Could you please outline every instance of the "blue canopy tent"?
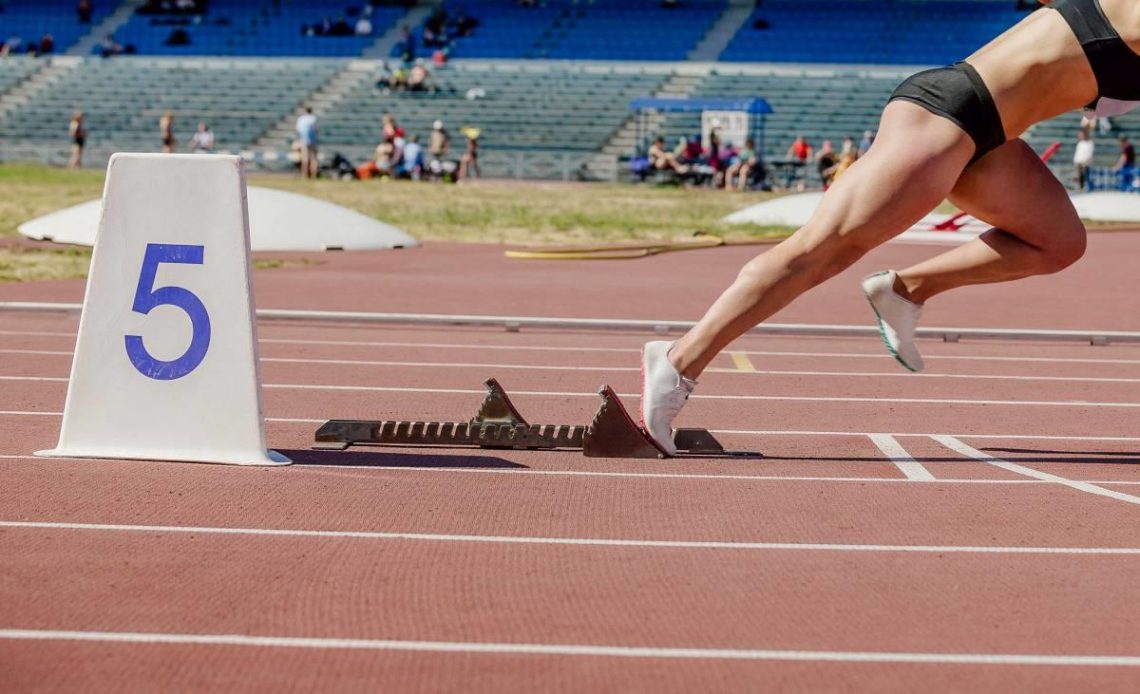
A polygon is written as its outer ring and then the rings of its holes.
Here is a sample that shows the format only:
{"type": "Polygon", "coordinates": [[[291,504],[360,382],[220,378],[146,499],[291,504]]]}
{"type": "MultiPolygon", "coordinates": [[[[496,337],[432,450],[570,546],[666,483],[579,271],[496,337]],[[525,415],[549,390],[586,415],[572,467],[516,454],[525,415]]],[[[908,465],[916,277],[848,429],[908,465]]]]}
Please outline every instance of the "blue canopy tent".
{"type": "Polygon", "coordinates": [[[765,99],[757,97],[750,98],[699,97],[691,98],[642,97],[631,100],[630,107],[636,112],[637,140],[639,147],[644,147],[647,127],[645,122],[648,115],[653,112],[664,113],[699,113],[707,111],[735,111],[744,112],[756,117],[751,119],[751,135],[756,143],[758,152],[764,152],[764,131],[766,114],[773,113],[773,109],[765,99]]]}

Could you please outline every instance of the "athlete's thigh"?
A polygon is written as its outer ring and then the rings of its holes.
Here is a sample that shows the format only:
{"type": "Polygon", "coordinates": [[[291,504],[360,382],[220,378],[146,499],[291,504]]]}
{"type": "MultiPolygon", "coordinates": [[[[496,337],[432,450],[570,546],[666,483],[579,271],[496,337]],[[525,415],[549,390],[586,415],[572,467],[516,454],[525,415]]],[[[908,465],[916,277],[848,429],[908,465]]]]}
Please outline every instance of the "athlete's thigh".
{"type": "Polygon", "coordinates": [[[1064,187],[1028,144],[1018,138],[1005,143],[965,169],[949,196],[952,203],[976,218],[1038,247],[1048,247],[1084,234],[1084,227],[1064,187]]]}
{"type": "Polygon", "coordinates": [[[824,196],[815,214],[804,231],[812,235],[834,235],[849,237],[859,245],[869,247],[883,242],[906,230],[937,206],[948,195],[974,151],[973,141],[957,125],[914,104],[896,100],[885,108],[878,138],[869,152],[858,160],[835,182],[824,196]]]}

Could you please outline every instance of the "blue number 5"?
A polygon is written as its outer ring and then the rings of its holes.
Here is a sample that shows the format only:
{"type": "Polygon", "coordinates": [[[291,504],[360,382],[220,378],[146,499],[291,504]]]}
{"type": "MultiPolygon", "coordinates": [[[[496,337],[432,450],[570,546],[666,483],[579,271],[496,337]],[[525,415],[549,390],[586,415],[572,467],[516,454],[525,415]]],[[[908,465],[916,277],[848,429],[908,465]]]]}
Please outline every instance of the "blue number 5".
{"type": "Polygon", "coordinates": [[[189,346],[183,355],[171,361],[156,359],[145,348],[142,337],[137,335],[125,335],[126,352],[132,364],[143,375],[156,380],[175,380],[192,372],[201,364],[208,350],[211,337],[211,328],[209,316],[205,306],[197,296],[185,288],[174,286],[154,288],[158,266],[163,263],[194,264],[202,265],[204,261],[204,247],[193,245],[161,244],[148,244],[145,253],[132,308],[134,312],[146,315],[157,306],[170,305],[182,309],[190,318],[192,325],[192,338],[189,346]]]}

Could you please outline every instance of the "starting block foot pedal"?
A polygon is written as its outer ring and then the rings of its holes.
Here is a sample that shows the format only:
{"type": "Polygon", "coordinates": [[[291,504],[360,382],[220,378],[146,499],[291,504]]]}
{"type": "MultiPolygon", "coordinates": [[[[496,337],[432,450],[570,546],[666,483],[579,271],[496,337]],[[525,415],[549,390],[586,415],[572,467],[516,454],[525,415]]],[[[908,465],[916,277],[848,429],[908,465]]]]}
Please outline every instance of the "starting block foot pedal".
{"type": "MultiPolygon", "coordinates": [[[[670,457],[633,419],[612,388],[606,384],[598,390],[602,403],[586,433],[583,446],[583,454],[587,457],[658,459],[670,457]]],[[[741,457],[758,458],[763,456],[759,452],[737,451],[727,451],[707,429],[683,428],[674,431],[674,443],[677,448],[676,457],[741,457]]]]}

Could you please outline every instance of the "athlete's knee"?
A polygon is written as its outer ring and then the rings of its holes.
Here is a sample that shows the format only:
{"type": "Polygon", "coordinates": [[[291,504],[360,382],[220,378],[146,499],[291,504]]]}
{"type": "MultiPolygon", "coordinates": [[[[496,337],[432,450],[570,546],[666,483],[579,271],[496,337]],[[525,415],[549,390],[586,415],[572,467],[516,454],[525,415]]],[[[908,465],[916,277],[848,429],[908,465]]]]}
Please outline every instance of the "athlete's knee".
{"type": "Polygon", "coordinates": [[[1042,274],[1050,274],[1058,272],[1067,268],[1079,260],[1087,250],[1087,233],[1082,223],[1078,220],[1066,226],[1063,233],[1058,233],[1054,242],[1044,249],[1044,257],[1042,263],[1042,274]]]}

